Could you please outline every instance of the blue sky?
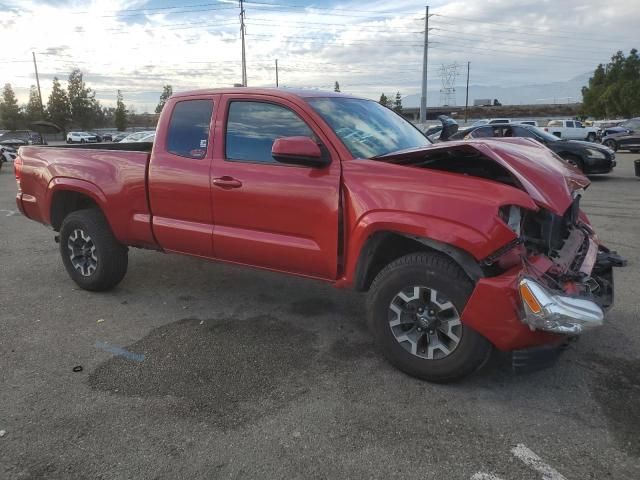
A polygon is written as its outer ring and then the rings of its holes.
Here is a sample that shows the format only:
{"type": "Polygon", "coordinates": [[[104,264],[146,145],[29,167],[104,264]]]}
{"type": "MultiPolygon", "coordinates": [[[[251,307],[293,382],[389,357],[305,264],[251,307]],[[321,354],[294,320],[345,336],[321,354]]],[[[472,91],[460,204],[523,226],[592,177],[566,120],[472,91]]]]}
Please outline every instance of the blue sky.
{"type": "MultiPolygon", "coordinates": [[[[85,72],[85,79],[105,105],[113,104],[117,88],[123,90],[126,102],[139,111],[152,110],[165,82],[172,84],[175,90],[228,86],[240,81],[240,51],[237,1],[205,0],[170,1],[98,0],[87,2],[23,0],[0,3],[0,63],[3,83],[10,82],[23,102],[34,79],[31,51],[37,52],[45,101],[54,75],[64,80],[75,66],[85,72]]],[[[640,17],[640,2],[625,0],[467,0],[445,1],[430,1],[429,105],[438,105],[441,65],[472,63],[472,85],[511,88],[522,85],[561,83],[592,70],[598,63],[606,61],[616,50],[637,47],[637,22],[640,17]]],[[[246,2],[248,77],[250,86],[272,86],[275,82],[275,58],[279,61],[281,86],[331,89],[337,80],[345,92],[376,98],[382,93],[412,95],[420,91],[425,2],[408,0],[389,1],[311,2],[300,0],[258,0],[246,2]]],[[[534,101],[523,88],[520,102],[534,101]]],[[[460,74],[456,82],[460,88],[466,79],[460,74]]]]}

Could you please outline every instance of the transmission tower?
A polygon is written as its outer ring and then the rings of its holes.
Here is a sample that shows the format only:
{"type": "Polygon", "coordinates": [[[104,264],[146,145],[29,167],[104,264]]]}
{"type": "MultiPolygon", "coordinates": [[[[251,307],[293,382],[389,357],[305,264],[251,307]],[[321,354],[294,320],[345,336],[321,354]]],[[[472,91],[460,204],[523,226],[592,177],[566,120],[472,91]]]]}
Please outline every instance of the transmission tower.
{"type": "Polygon", "coordinates": [[[440,71],[442,86],[440,90],[440,103],[444,106],[452,106],[456,105],[456,90],[455,88],[459,65],[456,63],[446,65],[442,65],[440,71]]]}

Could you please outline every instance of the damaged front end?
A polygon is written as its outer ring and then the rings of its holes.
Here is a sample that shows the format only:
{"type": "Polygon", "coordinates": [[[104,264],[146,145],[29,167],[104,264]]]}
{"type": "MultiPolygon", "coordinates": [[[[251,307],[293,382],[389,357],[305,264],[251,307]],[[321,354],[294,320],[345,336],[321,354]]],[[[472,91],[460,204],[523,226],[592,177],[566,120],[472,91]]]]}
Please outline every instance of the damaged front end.
{"type": "Polygon", "coordinates": [[[580,207],[581,190],[575,190],[572,203],[561,216],[548,210],[526,211],[517,207],[507,206],[501,209],[500,217],[516,234],[518,238],[482,261],[487,276],[479,280],[475,290],[462,315],[463,321],[493,341],[499,350],[514,351],[514,365],[526,363],[523,359],[538,359],[543,351],[545,359],[548,353],[556,354],[568,339],[603,324],[605,311],[613,304],[613,279],[612,268],[626,263],[617,255],[601,244],[580,207]],[[496,322],[490,318],[500,318],[496,322]]]}

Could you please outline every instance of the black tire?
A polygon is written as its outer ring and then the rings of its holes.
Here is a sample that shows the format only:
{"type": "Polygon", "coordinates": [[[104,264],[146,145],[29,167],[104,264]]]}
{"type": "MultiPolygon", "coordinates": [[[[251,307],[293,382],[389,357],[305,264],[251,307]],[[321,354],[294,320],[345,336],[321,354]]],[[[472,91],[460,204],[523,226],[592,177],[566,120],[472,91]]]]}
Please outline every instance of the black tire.
{"type": "Polygon", "coordinates": [[[84,144],[85,143],[85,139],[83,137],[80,141],[81,144],[84,144]]]}
{"type": "Polygon", "coordinates": [[[566,155],[562,155],[562,158],[579,169],[580,171],[584,172],[584,164],[581,158],[578,156],[571,154],[564,154],[566,155]]]}
{"type": "Polygon", "coordinates": [[[592,132],[587,135],[587,141],[591,142],[595,142],[597,138],[596,134],[592,132]]]}
{"type": "Polygon", "coordinates": [[[474,284],[455,262],[445,255],[435,252],[424,252],[404,256],[387,265],[377,276],[373,282],[367,298],[368,321],[378,346],[388,361],[402,371],[412,376],[433,382],[444,383],[454,381],[470,374],[482,366],[488,358],[491,351],[491,344],[478,333],[462,323],[459,342],[453,351],[443,358],[429,359],[419,357],[404,348],[396,338],[389,323],[390,306],[397,294],[408,287],[419,285],[436,290],[449,300],[458,312],[462,312],[474,288],[474,284]]]}
{"type": "Polygon", "coordinates": [[[100,210],[93,208],[71,212],[64,220],[60,232],[60,251],[64,265],[71,278],[80,288],[91,291],[104,291],[112,289],[122,280],[126,273],[128,265],[128,248],[117,241],[113,235],[106,219],[100,210]],[[70,237],[78,236],[77,231],[87,234],[94,247],[93,253],[96,259],[96,264],[93,271],[81,272],[78,266],[74,266],[69,245],[70,237]]]}
{"type": "Polygon", "coordinates": [[[614,152],[618,150],[617,142],[614,141],[616,140],[611,139],[607,139],[603,144],[603,145],[609,148],[614,151],[614,152]]]}

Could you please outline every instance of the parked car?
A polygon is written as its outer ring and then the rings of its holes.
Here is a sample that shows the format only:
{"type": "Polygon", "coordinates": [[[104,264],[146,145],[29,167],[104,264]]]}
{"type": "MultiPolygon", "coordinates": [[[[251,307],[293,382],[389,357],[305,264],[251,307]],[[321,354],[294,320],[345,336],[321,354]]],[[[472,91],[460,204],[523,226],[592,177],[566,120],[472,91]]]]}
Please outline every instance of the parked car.
{"type": "Polygon", "coordinates": [[[113,134],[111,133],[105,133],[103,134],[102,135],[102,140],[105,141],[113,141],[113,134]]]}
{"type": "Polygon", "coordinates": [[[532,138],[545,145],[563,159],[578,168],[587,175],[610,173],[616,165],[615,152],[605,146],[595,143],[572,140],[564,140],[550,134],[541,128],[528,125],[516,124],[509,125],[487,125],[461,130],[449,138],[453,140],[465,140],[483,138],[511,138],[515,137],[526,138],[532,138]]]}
{"type": "Polygon", "coordinates": [[[90,136],[94,136],[96,138],[96,142],[98,143],[102,143],[103,139],[103,137],[95,132],[87,132],[90,136]]]}
{"type": "Polygon", "coordinates": [[[74,132],[69,132],[66,137],[66,143],[70,144],[73,143],[97,143],[97,137],[87,132],[79,131],[74,132]]]}
{"type": "Polygon", "coordinates": [[[11,147],[7,146],[0,146],[0,170],[5,162],[12,162],[16,159],[17,153],[15,149],[11,147]]]}
{"type": "Polygon", "coordinates": [[[119,142],[120,142],[130,134],[129,132],[120,132],[112,136],[112,142],[118,143],[119,142]]]}
{"type": "Polygon", "coordinates": [[[424,132],[425,136],[426,136],[432,140],[434,139],[430,138],[437,134],[442,130],[442,125],[438,124],[440,125],[431,125],[427,126],[424,132]]]}
{"type": "Polygon", "coordinates": [[[25,145],[46,145],[46,142],[40,133],[29,130],[16,130],[6,132],[0,135],[0,145],[18,147],[25,145]]]}
{"type": "Polygon", "coordinates": [[[539,126],[537,121],[533,120],[525,120],[521,121],[515,122],[516,123],[538,127],[539,126]]]}
{"type": "Polygon", "coordinates": [[[482,119],[475,121],[472,125],[472,126],[476,126],[490,124],[502,124],[511,123],[511,120],[506,118],[494,118],[492,119],[482,119]]]}
{"type": "Polygon", "coordinates": [[[156,133],[153,131],[142,131],[138,132],[132,133],[128,135],[121,140],[120,139],[120,143],[127,143],[136,142],[140,141],[140,139],[148,136],[151,134],[156,133]]]}
{"type": "Polygon", "coordinates": [[[615,151],[620,150],[628,150],[634,153],[640,151],[640,117],[636,117],[631,119],[620,125],[621,131],[612,132],[602,137],[602,144],[615,151]]]}
{"type": "Polygon", "coordinates": [[[556,357],[571,337],[603,324],[604,313],[613,301],[612,265],[622,262],[600,242],[579,203],[590,181],[538,142],[519,138],[508,141],[478,140],[433,144],[409,122],[376,101],[311,90],[229,88],[174,94],[162,108],[157,135],[163,142],[97,146],[23,147],[16,159],[17,205],[25,217],[51,226],[58,234],[61,259],[71,279],[81,288],[92,291],[111,290],[123,279],[128,267],[128,246],[173,252],[323,280],[339,287],[368,292],[366,312],[378,347],[394,365],[411,375],[437,382],[453,381],[480,368],[493,348],[512,352],[515,367],[533,367],[556,357]]]}
{"type": "Polygon", "coordinates": [[[144,136],[141,137],[134,141],[138,142],[142,142],[153,143],[155,139],[155,132],[151,132],[149,133],[148,133],[144,136]]]}
{"type": "Polygon", "coordinates": [[[599,133],[599,129],[595,127],[585,127],[581,122],[574,120],[551,120],[544,129],[544,130],[560,138],[571,140],[586,140],[590,142],[594,142],[597,140],[599,133]]]}
{"type": "Polygon", "coordinates": [[[17,152],[15,148],[8,146],[3,145],[1,146],[0,147],[0,161],[5,162],[13,162],[17,156],[17,152]]]}

